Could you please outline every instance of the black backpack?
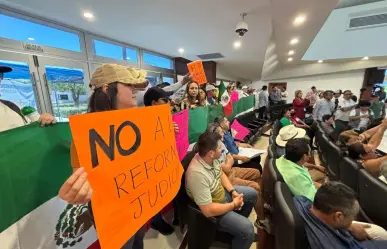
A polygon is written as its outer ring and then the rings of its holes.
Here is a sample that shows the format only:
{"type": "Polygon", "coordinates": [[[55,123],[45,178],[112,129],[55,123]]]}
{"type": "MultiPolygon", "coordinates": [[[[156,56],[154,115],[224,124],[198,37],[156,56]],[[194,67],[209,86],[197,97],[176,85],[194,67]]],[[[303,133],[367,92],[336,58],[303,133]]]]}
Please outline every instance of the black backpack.
{"type": "Polygon", "coordinates": [[[0,99],[1,104],[2,103],[15,112],[23,119],[24,123],[28,123],[26,119],[22,113],[21,112],[20,108],[15,104],[9,101],[0,99]]]}

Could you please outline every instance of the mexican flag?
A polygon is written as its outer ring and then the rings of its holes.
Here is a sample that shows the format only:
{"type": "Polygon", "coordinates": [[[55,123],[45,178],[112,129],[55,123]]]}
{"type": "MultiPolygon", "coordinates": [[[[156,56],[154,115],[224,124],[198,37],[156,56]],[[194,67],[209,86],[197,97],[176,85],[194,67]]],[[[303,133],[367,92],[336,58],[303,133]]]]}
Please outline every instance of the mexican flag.
{"type": "Polygon", "coordinates": [[[230,116],[232,113],[233,112],[233,108],[231,100],[223,81],[222,80],[219,86],[219,101],[222,105],[223,107],[224,113],[226,116],[230,116]]]}
{"type": "Polygon", "coordinates": [[[99,249],[99,245],[90,214],[86,205],[70,205],[57,197],[58,190],[71,173],[70,158],[70,152],[71,132],[67,123],[61,123],[41,129],[37,123],[0,133],[0,140],[2,144],[0,148],[0,233],[1,249],[60,249],[64,248],[75,249],[99,249]]]}

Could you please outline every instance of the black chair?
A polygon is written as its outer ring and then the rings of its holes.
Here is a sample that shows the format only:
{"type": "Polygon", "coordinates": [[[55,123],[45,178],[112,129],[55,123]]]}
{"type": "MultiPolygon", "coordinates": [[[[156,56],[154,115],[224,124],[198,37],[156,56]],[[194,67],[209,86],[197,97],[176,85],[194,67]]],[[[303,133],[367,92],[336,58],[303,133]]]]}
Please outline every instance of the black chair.
{"type": "Polygon", "coordinates": [[[280,182],[276,182],[275,187],[275,200],[273,218],[274,231],[275,243],[275,249],[308,249],[309,245],[304,227],[304,223],[302,217],[300,216],[293,203],[293,197],[289,189],[285,183],[280,182]]]}
{"type": "Polygon", "coordinates": [[[269,159],[274,158],[273,144],[271,145],[269,145],[267,151],[268,151],[268,155],[267,155],[269,159]]]}
{"type": "Polygon", "coordinates": [[[358,175],[359,181],[358,189],[359,187],[359,196],[358,200],[360,205],[369,218],[376,224],[383,227],[385,229],[387,229],[387,213],[384,209],[387,205],[387,184],[374,177],[368,173],[365,169],[360,169],[358,175]]]}
{"type": "Polygon", "coordinates": [[[269,140],[269,145],[273,144],[274,143],[275,143],[276,136],[272,135],[270,135],[269,140]]]}
{"type": "Polygon", "coordinates": [[[320,141],[319,146],[321,150],[320,158],[323,163],[323,165],[327,166],[328,164],[328,158],[329,152],[328,154],[329,141],[327,137],[323,134],[320,141]]]}
{"type": "Polygon", "coordinates": [[[276,136],[275,137],[279,134],[279,130],[281,129],[281,125],[279,120],[275,120],[273,124],[272,131],[272,135],[276,136]]]}
{"type": "MultiPolygon", "coordinates": [[[[206,249],[210,247],[214,241],[219,242],[228,246],[231,245],[232,236],[225,232],[218,230],[218,226],[217,221],[214,217],[207,217],[202,213],[200,209],[188,196],[185,189],[185,174],[184,172],[183,174],[181,182],[181,186],[177,195],[174,200],[175,208],[177,209],[177,213],[180,226],[182,228],[186,225],[188,225],[188,247],[196,249],[206,249]]],[[[193,151],[188,153],[182,161],[182,165],[185,172],[196,152],[193,151]]]]}
{"type": "MultiPolygon", "coordinates": [[[[328,176],[331,181],[336,181],[340,180],[340,168],[339,166],[342,159],[343,155],[339,147],[329,140],[325,151],[323,151],[323,154],[326,153],[328,161],[327,160],[328,176]]],[[[325,135],[323,139],[323,140],[328,139],[325,135]]]]}
{"type": "Polygon", "coordinates": [[[358,193],[358,171],[359,171],[361,167],[359,163],[352,159],[348,157],[343,157],[340,162],[340,181],[349,187],[357,193],[358,193]]]}
{"type": "Polygon", "coordinates": [[[276,158],[272,158],[268,160],[268,163],[264,169],[264,171],[268,171],[264,172],[264,176],[262,178],[262,184],[263,188],[262,189],[264,200],[266,203],[273,207],[274,203],[274,187],[276,182],[279,181],[284,181],[282,176],[279,172],[275,164],[276,158]],[[267,176],[265,175],[267,172],[267,176]]]}

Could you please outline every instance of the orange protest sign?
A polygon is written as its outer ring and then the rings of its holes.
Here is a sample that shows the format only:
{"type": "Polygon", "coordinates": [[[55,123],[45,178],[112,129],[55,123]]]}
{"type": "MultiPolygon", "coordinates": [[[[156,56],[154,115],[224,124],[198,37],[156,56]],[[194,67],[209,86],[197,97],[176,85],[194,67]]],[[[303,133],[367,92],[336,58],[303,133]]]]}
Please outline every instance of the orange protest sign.
{"type": "Polygon", "coordinates": [[[119,249],[152,217],[156,214],[174,198],[179,190],[183,171],[176,148],[172,117],[168,104],[159,106],[77,115],[70,117],[70,125],[74,142],[80,162],[88,174],[88,179],[93,190],[92,203],[93,214],[95,219],[97,232],[102,249],[119,249]]]}
{"type": "Polygon", "coordinates": [[[188,64],[187,65],[189,71],[192,75],[193,81],[197,82],[199,85],[207,83],[206,75],[204,69],[203,64],[201,60],[197,60],[199,61],[195,61],[188,64]]]}

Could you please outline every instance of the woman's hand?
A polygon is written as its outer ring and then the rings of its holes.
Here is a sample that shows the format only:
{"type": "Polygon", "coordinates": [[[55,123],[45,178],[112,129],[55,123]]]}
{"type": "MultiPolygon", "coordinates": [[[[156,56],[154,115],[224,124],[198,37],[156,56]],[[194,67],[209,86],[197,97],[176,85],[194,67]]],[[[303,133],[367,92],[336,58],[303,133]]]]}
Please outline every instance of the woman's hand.
{"type": "Polygon", "coordinates": [[[40,121],[41,127],[45,127],[47,125],[54,124],[56,123],[56,119],[51,114],[45,113],[46,114],[41,114],[38,121],[39,123],[40,121]]]}
{"type": "Polygon", "coordinates": [[[175,133],[178,133],[179,131],[179,127],[177,123],[173,122],[173,125],[175,133]]]}
{"type": "Polygon", "coordinates": [[[93,192],[87,180],[87,174],[83,168],[79,168],[68,178],[59,191],[58,196],[62,199],[66,201],[70,204],[84,204],[88,203],[91,199],[92,193],[93,192]]]}

